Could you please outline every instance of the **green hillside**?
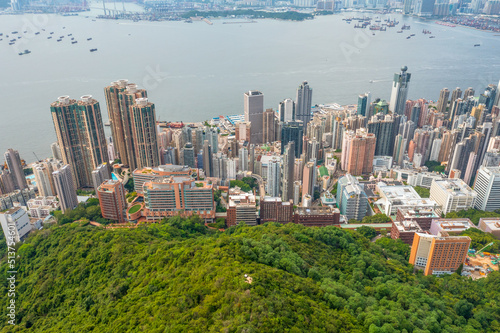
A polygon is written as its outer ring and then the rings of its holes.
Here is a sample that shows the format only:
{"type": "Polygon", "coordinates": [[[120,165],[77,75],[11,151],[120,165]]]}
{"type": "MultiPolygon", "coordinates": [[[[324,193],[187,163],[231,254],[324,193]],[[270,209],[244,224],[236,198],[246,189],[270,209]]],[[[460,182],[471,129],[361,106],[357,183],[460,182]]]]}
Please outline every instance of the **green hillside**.
{"type": "MultiPolygon", "coordinates": [[[[389,239],[382,239],[375,245],[359,234],[333,227],[309,228],[298,225],[281,226],[276,224],[254,227],[239,226],[230,228],[224,233],[207,229],[195,218],[185,220],[174,218],[168,222],[129,230],[105,230],[76,222],[40,231],[18,249],[17,324],[14,328],[4,323],[2,332],[344,332],[500,332],[500,274],[494,272],[486,279],[472,281],[456,275],[440,278],[413,275],[411,266],[407,264],[408,246],[389,239]]],[[[0,272],[2,284],[0,294],[2,304],[7,304],[6,279],[7,266],[3,258],[0,272]]],[[[2,306],[2,318],[6,318],[6,306],[2,306]]]]}

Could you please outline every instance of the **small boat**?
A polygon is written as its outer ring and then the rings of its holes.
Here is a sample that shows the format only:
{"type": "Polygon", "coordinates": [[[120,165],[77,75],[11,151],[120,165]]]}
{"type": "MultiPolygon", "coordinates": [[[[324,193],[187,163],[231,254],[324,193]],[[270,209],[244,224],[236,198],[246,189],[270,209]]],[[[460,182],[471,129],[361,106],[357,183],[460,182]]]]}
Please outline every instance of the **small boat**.
{"type": "Polygon", "coordinates": [[[87,38],[87,42],[88,41],[92,40],[92,38],[87,38]]]}
{"type": "Polygon", "coordinates": [[[59,38],[61,39],[65,37],[66,36],[60,36],[59,38]]]}
{"type": "Polygon", "coordinates": [[[429,36],[429,38],[435,38],[435,36],[429,36]]]}
{"type": "Polygon", "coordinates": [[[412,36],[408,36],[407,38],[406,36],[406,39],[410,39],[411,37],[412,36]]]}
{"type": "Polygon", "coordinates": [[[410,30],[410,25],[408,25],[404,24],[401,28],[403,30],[410,30]]]}
{"type": "Polygon", "coordinates": [[[14,42],[10,42],[9,45],[14,45],[15,43],[14,42]]]}
{"type": "Polygon", "coordinates": [[[54,32],[50,32],[51,35],[55,33],[54,32]]]}
{"type": "Polygon", "coordinates": [[[402,32],[404,31],[401,30],[397,31],[397,33],[404,33],[402,32]]]}
{"type": "Polygon", "coordinates": [[[3,33],[0,33],[0,36],[3,36],[3,33]]]}
{"type": "Polygon", "coordinates": [[[474,47],[476,47],[480,46],[480,44],[474,44],[474,47]]]}
{"type": "Polygon", "coordinates": [[[72,34],[68,34],[68,36],[72,36],[72,34]]]}
{"type": "Polygon", "coordinates": [[[74,40],[76,38],[72,37],[71,40],[74,40]]]}
{"type": "Polygon", "coordinates": [[[13,31],[12,34],[17,34],[19,32],[17,31],[13,31]]]}
{"type": "Polygon", "coordinates": [[[57,42],[63,41],[62,40],[62,39],[58,39],[57,42]]]}
{"type": "Polygon", "coordinates": [[[409,35],[412,37],[416,35],[414,34],[409,35]]]}
{"type": "Polygon", "coordinates": [[[31,53],[31,51],[29,50],[24,50],[24,52],[20,52],[19,55],[22,55],[31,53]]]}
{"type": "Polygon", "coordinates": [[[39,35],[40,33],[41,32],[36,32],[35,35],[39,35]]]}
{"type": "Polygon", "coordinates": [[[47,37],[47,39],[52,39],[52,36],[48,36],[50,37],[47,37]]]}
{"type": "Polygon", "coordinates": [[[97,51],[97,48],[92,48],[94,49],[90,49],[90,52],[94,52],[97,51]]]}
{"type": "Polygon", "coordinates": [[[13,39],[11,40],[10,41],[10,42],[14,42],[18,39],[13,39]]]}
{"type": "Polygon", "coordinates": [[[73,41],[70,43],[74,44],[78,43],[78,41],[73,41]]]}
{"type": "Polygon", "coordinates": [[[65,29],[64,25],[62,28],[63,29],[65,29]]]}
{"type": "Polygon", "coordinates": [[[46,30],[42,28],[42,31],[44,31],[46,30]]]}
{"type": "Polygon", "coordinates": [[[27,33],[27,31],[23,31],[23,33],[27,33]]]}

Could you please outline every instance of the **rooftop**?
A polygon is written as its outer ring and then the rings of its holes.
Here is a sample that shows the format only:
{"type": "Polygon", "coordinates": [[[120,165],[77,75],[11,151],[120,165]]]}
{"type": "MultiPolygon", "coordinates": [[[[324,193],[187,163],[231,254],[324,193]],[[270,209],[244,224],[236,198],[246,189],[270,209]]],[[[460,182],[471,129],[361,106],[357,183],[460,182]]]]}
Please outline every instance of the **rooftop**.
{"type": "Polygon", "coordinates": [[[435,183],[440,188],[454,196],[476,196],[476,192],[469,187],[463,180],[459,179],[444,179],[442,180],[433,180],[433,184],[435,183]]]}
{"type": "Polygon", "coordinates": [[[327,206],[321,206],[317,207],[298,207],[296,208],[294,213],[300,215],[330,215],[336,213],[341,213],[338,209],[327,206]]]}

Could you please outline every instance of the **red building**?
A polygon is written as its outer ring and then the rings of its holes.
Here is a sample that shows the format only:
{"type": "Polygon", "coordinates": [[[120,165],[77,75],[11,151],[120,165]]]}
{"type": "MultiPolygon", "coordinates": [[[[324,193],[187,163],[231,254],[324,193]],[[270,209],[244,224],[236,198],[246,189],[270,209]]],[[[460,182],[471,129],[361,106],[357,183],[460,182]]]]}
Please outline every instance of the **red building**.
{"type": "Polygon", "coordinates": [[[97,192],[100,204],[102,216],[106,219],[113,220],[117,221],[121,223],[125,222],[125,211],[127,206],[124,187],[122,183],[118,181],[114,180],[107,180],[98,187],[97,192]]]}

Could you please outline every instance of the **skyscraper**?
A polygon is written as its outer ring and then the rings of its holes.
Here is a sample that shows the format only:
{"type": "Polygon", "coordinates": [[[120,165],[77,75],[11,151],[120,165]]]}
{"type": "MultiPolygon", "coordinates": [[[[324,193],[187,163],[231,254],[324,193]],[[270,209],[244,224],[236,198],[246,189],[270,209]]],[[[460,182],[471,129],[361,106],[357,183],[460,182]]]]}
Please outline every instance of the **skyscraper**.
{"type": "Polygon", "coordinates": [[[362,128],[355,131],[347,131],[345,132],[343,141],[342,168],[351,174],[356,175],[371,173],[373,169],[373,160],[376,144],[376,139],[375,135],[371,133],[367,133],[366,129],[362,128]]]}
{"type": "Polygon", "coordinates": [[[249,91],[244,93],[244,111],[245,121],[251,123],[251,133],[250,142],[253,144],[261,144],[263,136],[263,123],[264,101],[264,95],[259,91],[249,91]]]}
{"type": "Polygon", "coordinates": [[[278,110],[279,116],[280,121],[283,122],[288,121],[295,120],[295,116],[296,112],[295,108],[295,104],[293,100],[289,98],[288,98],[281,102],[280,102],[278,110]]]}
{"type": "Polygon", "coordinates": [[[107,180],[98,186],[97,193],[101,209],[102,216],[106,219],[112,220],[116,221],[120,223],[126,222],[125,213],[127,206],[124,187],[120,181],[116,180],[107,180]]]}
{"type": "Polygon", "coordinates": [[[288,121],[283,124],[281,130],[281,153],[283,154],[285,146],[291,141],[295,142],[294,143],[295,153],[295,157],[298,158],[302,152],[303,138],[304,125],[302,121],[288,121]]]}
{"type": "Polygon", "coordinates": [[[130,111],[130,107],[133,105],[136,98],[144,98],[148,96],[144,89],[138,89],[137,84],[129,84],[127,80],[119,80],[111,83],[111,85],[105,88],[105,93],[109,119],[110,123],[115,151],[123,164],[129,166],[132,171],[137,167],[135,157],[135,150],[132,139],[132,132],[130,111]]]}
{"type": "Polygon", "coordinates": [[[184,148],[181,149],[181,155],[183,160],[182,163],[183,164],[188,166],[194,168],[196,167],[195,162],[195,155],[193,146],[191,142],[187,142],[184,147],[184,148]]]}
{"type": "Polygon", "coordinates": [[[57,159],[58,160],[62,160],[62,157],[60,148],[57,142],[55,142],[51,144],[51,149],[53,158],[57,159]]]}
{"type": "Polygon", "coordinates": [[[99,103],[89,95],[81,96],[81,101],[72,100],[67,96],[58,97],[58,101],[51,104],[51,112],[64,164],[69,164],[71,171],[76,188],[93,187],[91,172],[99,165],[109,160],[99,103]]]}
{"type": "Polygon", "coordinates": [[[211,147],[208,140],[205,140],[203,146],[203,168],[205,172],[206,177],[212,177],[213,175],[213,169],[212,152],[211,147]]]}
{"type": "Polygon", "coordinates": [[[78,204],[77,196],[76,191],[74,184],[73,179],[71,168],[69,165],[64,165],[58,170],[53,173],[53,177],[57,195],[59,199],[60,206],[63,213],[67,210],[75,208],[78,204]]]}
{"type": "Polygon", "coordinates": [[[275,111],[272,109],[267,109],[263,114],[263,138],[262,142],[265,143],[270,143],[276,141],[276,136],[275,132],[276,128],[276,122],[275,111]]]}
{"type": "Polygon", "coordinates": [[[315,161],[309,161],[304,165],[303,178],[302,199],[304,202],[304,197],[307,195],[313,196],[314,192],[314,188],[316,181],[316,165],[315,161]]]}
{"type": "Polygon", "coordinates": [[[238,155],[239,159],[239,170],[242,171],[247,171],[249,167],[248,155],[248,151],[246,147],[242,147],[239,151],[238,155]]]}
{"type": "Polygon", "coordinates": [[[443,88],[440,93],[440,97],[439,98],[437,107],[437,111],[441,113],[446,113],[446,110],[448,103],[450,92],[448,89],[449,88],[443,88]]]}
{"type": "Polygon", "coordinates": [[[92,171],[92,178],[95,192],[97,193],[99,186],[106,180],[112,179],[111,178],[110,167],[108,163],[104,163],[100,165],[97,168],[92,171]]]}
{"type": "Polygon", "coordinates": [[[280,190],[280,162],[279,158],[275,157],[268,162],[267,171],[267,178],[266,185],[267,193],[272,197],[278,197],[280,190]]]}
{"type": "Polygon", "coordinates": [[[478,171],[475,181],[474,188],[477,194],[477,197],[475,203],[475,208],[480,210],[487,211],[494,211],[500,208],[500,169],[498,165],[493,167],[487,167],[481,166],[478,171]]]}
{"type": "Polygon", "coordinates": [[[8,149],[6,153],[4,154],[5,160],[9,169],[10,174],[11,174],[15,189],[21,190],[28,187],[24,173],[21,161],[18,150],[8,149]]]}
{"type": "Polygon", "coordinates": [[[364,116],[368,116],[370,104],[371,104],[371,96],[370,92],[366,93],[358,96],[357,114],[360,115],[364,116]]]}
{"type": "Polygon", "coordinates": [[[160,165],[159,153],[159,149],[157,141],[157,131],[156,122],[155,107],[153,103],[149,102],[147,98],[135,98],[135,104],[130,107],[132,133],[135,151],[135,156],[137,163],[137,168],[154,167],[160,165]]]}
{"type": "Polygon", "coordinates": [[[411,74],[407,72],[407,66],[403,66],[399,74],[397,73],[394,74],[393,84],[390,102],[389,109],[393,112],[400,115],[404,114],[408,91],[411,74]]]}
{"type": "Polygon", "coordinates": [[[282,197],[283,201],[293,200],[293,186],[295,177],[294,176],[295,154],[295,142],[291,141],[287,143],[283,156],[282,171],[282,197]]]}
{"type": "Polygon", "coordinates": [[[308,122],[311,120],[312,93],[312,89],[309,86],[307,81],[305,81],[297,88],[296,107],[296,117],[295,119],[303,121],[305,127],[307,127],[308,122]]]}

